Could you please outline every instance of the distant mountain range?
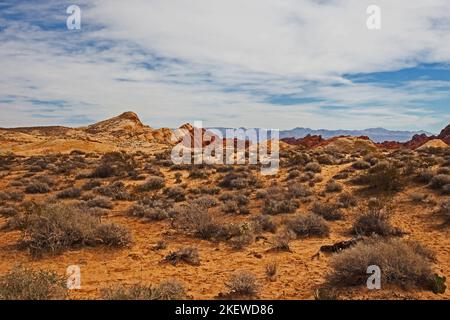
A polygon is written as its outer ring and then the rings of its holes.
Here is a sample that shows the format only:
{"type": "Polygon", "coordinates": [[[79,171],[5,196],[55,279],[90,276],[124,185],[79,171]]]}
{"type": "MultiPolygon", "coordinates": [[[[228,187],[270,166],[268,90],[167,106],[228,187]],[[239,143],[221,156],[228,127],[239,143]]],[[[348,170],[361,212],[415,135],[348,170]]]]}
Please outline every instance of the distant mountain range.
{"type": "MultiPolygon", "coordinates": [[[[372,141],[377,142],[391,141],[404,142],[411,140],[414,135],[419,134],[426,134],[428,137],[434,134],[424,131],[394,131],[381,128],[372,128],[361,130],[332,130],[318,129],[318,130],[307,128],[298,127],[293,129],[280,131],[280,139],[285,138],[302,138],[308,135],[320,135],[322,138],[327,139],[338,136],[368,136],[372,141]]],[[[227,128],[217,127],[219,128],[209,128],[219,130],[224,136],[227,128]]]]}

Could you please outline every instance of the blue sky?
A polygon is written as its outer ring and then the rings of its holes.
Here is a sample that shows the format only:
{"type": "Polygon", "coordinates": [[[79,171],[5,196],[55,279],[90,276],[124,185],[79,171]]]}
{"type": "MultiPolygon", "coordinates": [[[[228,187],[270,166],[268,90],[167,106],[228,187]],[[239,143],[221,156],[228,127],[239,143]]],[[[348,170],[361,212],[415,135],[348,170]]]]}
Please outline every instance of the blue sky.
{"type": "Polygon", "coordinates": [[[404,130],[423,130],[437,132],[450,122],[450,2],[446,0],[382,0],[378,1],[352,0],[216,0],[46,1],[17,1],[8,0],[0,2],[0,127],[61,124],[81,126],[130,110],[135,111],[146,124],[155,127],[177,127],[184,123],[202,119],[206,126],[280,128],[305,127],[335,129],[360,129],[374,127],[404,130]],[[74,3],[82,9],[82,30],[66,30],[66,8],[74,3]],[[366,26],[366,7],[375,3],[381,8],[382,30],[368,30],[366,26]]]}

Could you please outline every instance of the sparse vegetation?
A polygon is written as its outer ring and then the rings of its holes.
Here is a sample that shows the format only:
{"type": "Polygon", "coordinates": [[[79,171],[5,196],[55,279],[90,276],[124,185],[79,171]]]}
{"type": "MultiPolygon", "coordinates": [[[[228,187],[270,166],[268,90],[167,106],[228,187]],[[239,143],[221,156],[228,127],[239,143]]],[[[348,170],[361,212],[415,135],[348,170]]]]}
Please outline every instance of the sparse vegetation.
{"type": "Polygon", "coordinates": [[[52,271],[38,270],[33,270],[22,266],[18,266],[13,269],[7,274],[0,276],[0,300],[58,300],[65,299],[67,294],[66,279],[63,277],[52,271]]]}
{"type": "Polygon", "coordinates": [[[75,206],[53,203],[55,204],[37,204],[33,205],[29,208],[27,213],[23,218],[23,237],[21,241],[21,245],[27,248],[35,255],[39,255],[45,252],[51,252],[56,253],[66,249],[81,246],[90,246],[103,245],[116,247],[120,247],[129,244],[131,240],[130,235],[126,229],[112,223],[102,223],[100,219],[89,214],[75,206]]]}
{"type": "Polygon", "coordinates": [[[331,262],[332,272],[327,279],[331,284],[349,286],[362,285],[366,283],[367,279],[367,268],[372,265],[379,266],[382,271],[382,283],[394,284],[404,288],[413,285],[428,288],[431,275],[431,263],[434,259],[434,254],[424,247],[417,243],[396,239],[383,240],[375,239],[374,240],[363,242],[335,256],[331,262]]]}

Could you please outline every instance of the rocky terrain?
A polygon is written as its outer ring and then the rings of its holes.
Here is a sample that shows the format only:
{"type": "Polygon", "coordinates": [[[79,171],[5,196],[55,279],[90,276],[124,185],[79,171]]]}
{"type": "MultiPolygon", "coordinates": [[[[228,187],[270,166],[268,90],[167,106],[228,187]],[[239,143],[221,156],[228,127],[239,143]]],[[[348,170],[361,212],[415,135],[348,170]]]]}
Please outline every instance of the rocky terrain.
{"type": "MultiPolygon", "coordinates": [[[[261,175],[260,164],[241,165],[173,164],[170,157],[171,148],[187,134],[191,143],[196,129],[187,124],[176,130],[152,128],[143,124],[135,113],[127,112],[119,116],[83,128],[47,127],[0,129],[0,299],[444,299],[449,300],[450,237],[450,125],[437,136],[419,135],[406,142],[376,143],[365,137],[338,136],[326,139],[319,136],[285,139],[280,142],[280,169],[276,175],[261,175]],[[366,285],[370,264],[381,268],[381,289],[369,290],[366,285]],[[67,289],[67,269],[80,271],[80,286],[67,289]]],[[[249,141],[245,147],[250,153],[254,146],[249,141]]]]}

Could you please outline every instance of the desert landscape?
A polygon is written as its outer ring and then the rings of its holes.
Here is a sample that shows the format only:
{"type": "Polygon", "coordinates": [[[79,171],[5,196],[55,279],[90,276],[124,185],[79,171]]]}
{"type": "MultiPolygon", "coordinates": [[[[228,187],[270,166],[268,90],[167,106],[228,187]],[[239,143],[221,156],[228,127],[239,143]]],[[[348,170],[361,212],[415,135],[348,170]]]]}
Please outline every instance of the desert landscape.
{"type": "MultiPolygon", "coordinates": [[[[279,171],[274,175],[262,175],[259,164],[219,165],[173,164],[170,151],[180,138],[175,129],[155,129],[142,123],[136,113],[126,112],[119,116],[84,127],[74,128],[57,126],[0,129],[0,299],[326,299],[450,299],[448,284],[450,262],[450,124],[436,137],[420,133],[407,142],[373,142],[368,137],[340,136],[328,138],[312,135],[301,138],[284,138],[279,141],[279,171]],[[366,284],[370,264],[381,268],[381,288],[370,290],[366,284]],[[68,266],[76,266],[80,272],[79,287],[67,289],[68,266]]],[[[192,135],[195,128],[186,123],[180,127],[192,135]]]]}

